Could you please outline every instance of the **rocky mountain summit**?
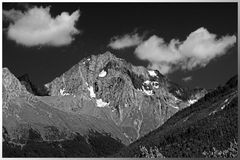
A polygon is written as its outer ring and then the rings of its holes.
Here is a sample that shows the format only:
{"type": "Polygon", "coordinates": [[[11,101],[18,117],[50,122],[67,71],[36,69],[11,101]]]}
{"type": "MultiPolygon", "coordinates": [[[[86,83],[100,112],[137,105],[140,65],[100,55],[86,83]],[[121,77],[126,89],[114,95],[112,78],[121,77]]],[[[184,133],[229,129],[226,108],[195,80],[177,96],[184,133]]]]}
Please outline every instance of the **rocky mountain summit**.
{"type": "Polygon", "coordinates": [[[16,78],[7,68],[3,69],[3,148],[4,156],[44,156],[53,157],[60,156],[97,157],[110,155],[117,152],[120,148],[133,142],[159,127],[173,115],[179,111],[193,104],[205,95],[207,91],[203,89],[190,90],[180,86],[172,82],[156,70],[150,70],[141,66],[134,66],[122,59],[118,58],[109,52],[103,54],[86,57],[67,71],[44,86],[39,88],[34,86],[27,75],[16,78]],[[81,150],[76,148],[87,148],[81,150]]]}
{"type": "MultiPolygon", "coordinates": [[[[197,96],[192,95],[182,100],[180,95],[178,97],[171,93],[169,87],[171,82],[157,70],[149,70],[141,66],[134,66],[106,51],[106,53],[85,58],[66,72],[49,83],[45,85],[48,89],[51,96],[55,96],[56,100],[49,97],[43,97],[43,99],[51,105],[65,111],[95,116],[95,117],[112,121],[123,130],[123,132],[131,142],[160,126],[170,117],[175,113],[183,108],[192,104],[193,100],[190,98],[194,98],[194,103],[206,93],[205,89],[195,93],[195,95],[201,92],[202,94],[197,96]]],[[[182,90],[180,94],[186,94],[185,90],[179,87],[182,90]]]]}

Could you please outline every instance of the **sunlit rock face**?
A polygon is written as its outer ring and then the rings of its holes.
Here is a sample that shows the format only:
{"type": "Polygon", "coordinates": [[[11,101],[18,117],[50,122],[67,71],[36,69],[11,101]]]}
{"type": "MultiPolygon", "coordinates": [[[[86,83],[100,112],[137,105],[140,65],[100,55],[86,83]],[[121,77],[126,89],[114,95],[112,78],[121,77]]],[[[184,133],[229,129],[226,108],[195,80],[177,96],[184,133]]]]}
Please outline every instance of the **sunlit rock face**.
{"type": "Polygon", "coordinates": [[[168,118],[181,109],[189,105],[188,101],[177,97],[169,91],[167,78],[157,71],[155,70],[149,70],[144,67],[131,65],[124,60],[116,57],[108,51],[106,53],[98,55],[93,55],[80,61],[66,72],[49,83],[45,85],[48,89],[51,96],[62,96],[61,92],[68,93],[63,96],[68,99],[67,101],[59,100],[53,100],[48,97],[42,97],[42,100],[54,107],[59,108],[63,110],[80,114],[88,115],[114,122],[122,131],[125,136],[131,141],[133,141],[146,134],[163,124],[168,118]]]}
{"type": "Polygon", "coordinates": [[[8,108],[9,106],[10,101],[18,97],[21,97],[27,100],[29,100],[34,97],[26,90],[25,86],[21,84],[17,78],[6,68],[3,68],[2,71],[2,85],[3,93],[2,91],[3,105],[3,112],[5,112],[4,108],[8,108]]]}
{"type": "MultiPolygon", "coordinates": [[[[109,145],[114,145],[114,149],[118,150],[123,146],[129,144],[130,142],[123,133],[121,129],[114,123],[105,119],[101,119],[96,116],[93,116],[81,114],[76,114],[76,110],[72,106],[79,106],[75,103],[82,102],[81,106],[89,106],[91,110],[91,105],[95,107],[94,103],[90,101],[85,102],[81,99],[78,101],[73,101],[80,97],[78,97],[67,92],[64,88],[60,90],[59,96],[46,96],[44,97],[36,96],[28,92],[24,84],[21,84],[19,80],[5,67],[3,71],[2,85],[3,89],[2,114],[3,142],[4,156],[11,156],[15,157],[22,156],[46,156],[46,154],[53,156],[71,156],[75,154],[75,156],[96,156],[99,154],[90,148],[97,147],[100,149],[96,144],[90,144],[91,138],[98,137],[104,138],[103,146],[109,149],[109,145]],[[68,148],[75,146],[82,148],[88,148],[88,150],[80,151],[78,150],[74,151],[68,148]],[[66,110],[62,110],[59,106],[66,105],[66,110]],[[50,153],[52,148],[54,146],[54,153],[50,153]],[[65,145],[71,142],[73,146],[65,145]],[[31,148],[36,149],[34,153],[31,148]]],[[[100,100],[99,105],[101,107],[106,104],[100,100]]],[[[101,113],[97,113],[97,115],[101,115],[101,113]]]]}

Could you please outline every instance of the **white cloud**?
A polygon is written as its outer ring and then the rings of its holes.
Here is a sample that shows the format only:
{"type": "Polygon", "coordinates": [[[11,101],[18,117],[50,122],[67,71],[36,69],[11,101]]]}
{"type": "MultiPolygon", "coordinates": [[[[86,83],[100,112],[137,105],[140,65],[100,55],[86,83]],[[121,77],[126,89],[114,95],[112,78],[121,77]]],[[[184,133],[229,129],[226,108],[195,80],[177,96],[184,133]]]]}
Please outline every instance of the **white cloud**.
{"type": "Polygon", "coordinates": [[[152,61],[151,62],[157,61],[161,58],[162,62],[169,62],[177,60],[180,56],[175,46],[176,43],[178,43],[177,41],[173,40],[167,45],[162,38],[160,38],[155,35],[154,35],[149,38],[149,39],[145,41],[137,47],[135,51],[137,55],[140,59],[152,61]],[[163,53],[165,54],[162,54],[163,53]]]}
{"type": "Polygon", "coordinates": [[[23,16],[23,13],[20,11],[13,9],[7,11],[5,10],[3,10],[3,16],[5,20],[8,20],[13,22],[19,19],[23,16]]]}
{"type": "Polygon", "coordinates": [[[66,45],[70,44],[73,40],[73,36],[80,32],[74,26],[78,19],[81,11],[77,10],[70,15],[69,13],[63,12],[59,15],[55,17],[51,17],[50,12],[50,7],[34,7],[24,12],[17,10],[12,9],[8,11],[4,10],[3,15],[8,19],[14,23],[9,24],[8,31],[8,38],[15,41],[16,43],[21,44],[27,46],[36,46],[40,45],[59,46],[66,45]]]}
{"type": "Polygon", "coordinates": [[[184,81],[187,82],[192,80],[192,76],[188,76],[181,79],[184,81]]]}
{"type": "Polygon", "coordinates": [[[236,36],[224,36],[219,39],[217,39],[215,34],[210,33],[204,28],[200,28],[190,34],[185,41],[181,42],[179,40],[173,39],[167,44],[164,39],[155,35],[152,36],[147,40],[143,42],[135,48],[135,53],[138,58],[142,60],[146,60],[150,62],[149,68],[153,69],[157,69],[163,74],[167,74],[172,72],[178,69],[187,70],[191,70],[196,67],[204,67],[213,59],[220,56],[225,54],[229,48],[233,46],[236,41],[236,36]]]}
{"type": "Polygon", "coordinates": [[[132,34],[134,35],[128,34],[126,34],[122,36],[116,36],[112,38],[108,46],[114,49],[123,49],[129,47],[136,46],[142,42],[142,37],[141,37],[137,34],[132,34]]]}

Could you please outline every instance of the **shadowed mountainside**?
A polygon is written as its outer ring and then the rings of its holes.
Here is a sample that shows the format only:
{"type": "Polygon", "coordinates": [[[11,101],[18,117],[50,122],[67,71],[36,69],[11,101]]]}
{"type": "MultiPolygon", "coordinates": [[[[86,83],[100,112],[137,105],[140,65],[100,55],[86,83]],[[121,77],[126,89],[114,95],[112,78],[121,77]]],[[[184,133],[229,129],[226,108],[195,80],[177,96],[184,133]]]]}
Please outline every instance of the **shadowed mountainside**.
{"type": "Polygon", "coordinates": [[[156,157],[157,153],[161,153],[162,156],[171,158],[176,157],[180,158],[185,157],[236,157],[237,155],[237,147],[232,148],[232,144],[237,144],[238,136],[238,103],[237,76],[233,76],[224,86],[219,87],[206,95],[193,105],[178,112],[169,119],[160,127],[121,150],[115,157],[146,157],[146,152],[156,157]]]}

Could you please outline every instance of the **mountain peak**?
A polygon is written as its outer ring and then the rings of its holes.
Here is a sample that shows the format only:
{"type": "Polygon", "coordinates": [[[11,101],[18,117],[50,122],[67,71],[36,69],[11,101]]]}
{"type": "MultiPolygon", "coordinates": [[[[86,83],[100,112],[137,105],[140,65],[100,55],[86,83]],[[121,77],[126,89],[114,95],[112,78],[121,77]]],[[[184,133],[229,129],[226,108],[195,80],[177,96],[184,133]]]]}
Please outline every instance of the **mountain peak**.
{"type": "Polygon", "coordinates": [[[6,67],[5,67],[2,69],[3,77],[8,74],[11,73],[9,69],[6,67]]]}
{"type": "Polygon", "coordinates": [[[45,85],[49,90],[50,96],[62,96],[71,99],[68,105],[61,106],[64,110],[85,114],[111,120],[122,129],[130,141],[132,141],[144,135],[164,122],[173,114],[188,104],[177,98],[169,92],[166,84],[168,83],[166,78],[159,72],[155,70],[150,70],[142,66],[135,66],[109,52],[97,55],[93,55],[82,60],[60,76],[56,78],[51,82],[45,85]],[[182,102],[180,109],[177,104],[182,102]],[[151,117],[151,119],[145,119],[145,117],[151,117]]]}
{"type": "Polygon", "coordinates": [[[98,55],[99,56],[106,58],[112,59],[116,59],[117,57],[109,51],[107,51],[103,53],[98,55]]]}
{"type": "Polygon", "coordinates": [[[23,85],[21,85],[20,81],[12,74],[8,68],[3,68],[2,82],[3,88],[3,99],[4,105],[3,103],[3,108],[4,108],[8,107],[6,105],[9,101],[10,100],[20,96],[29,94],[26,89],[23,85]]]}
{"type": "Polygon", "coordinates": [[[8,68],[3,68],[3,73],[2,77],[3,83],[2,81],[4,89],[8,90],[12,92],[15,91],[17,92],[21,90],[21,88],[22,88],[20,83],[16,77],[12,74],[8,68]]]}

